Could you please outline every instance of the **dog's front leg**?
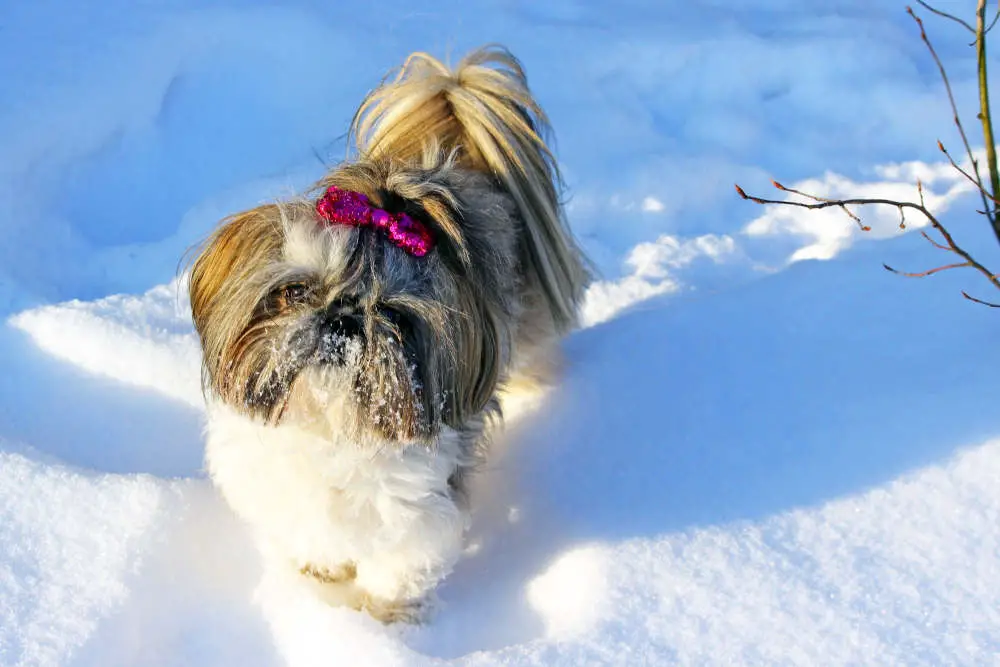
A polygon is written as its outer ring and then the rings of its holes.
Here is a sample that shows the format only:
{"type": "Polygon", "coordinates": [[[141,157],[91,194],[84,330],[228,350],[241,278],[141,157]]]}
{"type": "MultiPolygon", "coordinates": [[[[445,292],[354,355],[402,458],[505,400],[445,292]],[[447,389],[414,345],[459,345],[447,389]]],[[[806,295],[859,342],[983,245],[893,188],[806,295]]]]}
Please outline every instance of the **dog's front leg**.
{"type": "Polygon", "coordinates": [[[357,596],[350,606],[365,610],[386,623],[401,620],[412,622],[420,621],[429,612],[431,591],[449,573],[460,556],[467,517],[448,493],[428,494],[417,502],[398,501],[383,508],[383,517],[386,522],[382,535],[374,542],[369,556],[358,561],[354,583],[357,596]]]}

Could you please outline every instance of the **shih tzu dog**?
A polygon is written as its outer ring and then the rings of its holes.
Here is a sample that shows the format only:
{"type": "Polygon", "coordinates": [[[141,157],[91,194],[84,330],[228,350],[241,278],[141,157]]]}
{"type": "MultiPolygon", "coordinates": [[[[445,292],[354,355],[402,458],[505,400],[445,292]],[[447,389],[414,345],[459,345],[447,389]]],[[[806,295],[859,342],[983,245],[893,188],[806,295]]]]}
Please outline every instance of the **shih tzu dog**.
{"type": "Polygon", "coordinates": [[[299,199],[268,204],[228,217],[198,251],[190,273],[190,301],[203,352],[208,414],[206,462],[212,480],[232,508],[255,532],[265,560],[295,569],[320,585],[326,599],[369,612],[384,621],[420,619],[431,591],[459,559],[466,522],[468,476],[482,462],[500,393],[518,379],[539,374],[559,337],[572,327],[588,271],[559,206],[559,172],[544,139],[547,119],[530,92],[520,63],[503,48],[489,47],[470,54],[453,70],[427,54],[412,54],[394,78],[368,94],[350,126],[358,150],[299,199]]]}

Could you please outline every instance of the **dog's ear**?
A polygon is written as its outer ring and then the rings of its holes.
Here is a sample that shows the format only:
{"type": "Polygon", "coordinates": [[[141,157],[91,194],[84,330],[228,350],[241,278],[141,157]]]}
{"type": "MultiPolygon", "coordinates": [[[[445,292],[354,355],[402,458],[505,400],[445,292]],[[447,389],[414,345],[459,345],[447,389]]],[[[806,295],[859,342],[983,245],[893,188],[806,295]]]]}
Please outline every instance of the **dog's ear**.
{"type": "Polygon", "coordinates": [[[204,356],[205,370],[213,378],[229,343],[228,337],[240,331],[246,325],[234,320],[249,317],[254,305],[246,300],[258,298],[256,294],[249,294],[246,286],[252,283],[252,274],[280,252],[283,235],[281,212],[276,205],[269,204],[227,218],[199,249],[191,266],[189,294],[194,324],[201,339],[204,356]]]}
{"type": "Polygon", "coordinates": [[[467,286],[460,300],[462,317],[456,331],[457,339],[452,344],[457,355],[450,383],[446,382],[445,391],[446,400],[442,416],[444,423],[457,428],[464,424],[468,418],[485,410],[495,394],[509,350],[504,349],[507,344],[502,336],[498,320],[504,315],[492,308],[487,301],[475,297],[467,286]]]}

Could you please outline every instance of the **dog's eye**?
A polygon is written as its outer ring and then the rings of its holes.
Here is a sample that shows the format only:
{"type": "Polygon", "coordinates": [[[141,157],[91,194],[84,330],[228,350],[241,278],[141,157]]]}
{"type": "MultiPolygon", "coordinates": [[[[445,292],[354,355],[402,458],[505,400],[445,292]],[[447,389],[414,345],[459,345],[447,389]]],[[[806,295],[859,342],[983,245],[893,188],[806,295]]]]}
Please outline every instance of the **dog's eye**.
{"type": "Polygon", "coordinates": [[[380,314],[394,326],[399,327],[409,326],[411,316],[405,311],[389,306],[381,306],[379,309],[380,314]]]}
{"type": "Polygon", "coordinates": [[[308,287],[302,283],[294,283],[285,286],[278,291],[277,300],[277,305],[280,311],[302,303],[308,296],[308,287]]]}
{"type": "Polygon", "coordinates": [[[379,310],[381,315],[392,325],[399,336],[404,339],[408,338],[413,332],[413,325],[412,316],[405,312],[391,307],[382,306],[379,310]]]}
{"type": "Polygon", "coordinates": [[[384,317],[394,324],[398,324],[402,318],[402,314],[397,310],[393,308],[388,307],[384,307],[381,309],[384,317]]]}

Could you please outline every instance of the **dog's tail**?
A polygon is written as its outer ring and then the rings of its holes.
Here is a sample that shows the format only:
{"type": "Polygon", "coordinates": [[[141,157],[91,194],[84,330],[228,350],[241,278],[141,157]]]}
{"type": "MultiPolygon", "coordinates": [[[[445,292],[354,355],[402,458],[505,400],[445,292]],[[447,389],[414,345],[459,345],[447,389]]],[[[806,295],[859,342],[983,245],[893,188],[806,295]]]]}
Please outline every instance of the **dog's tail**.
{"type": "Polygon", "coordinates": [[[521,63],[503,47],[489,46],[469,54],[453,69],[423,52],[410,55],[395,78],[370,93],[356,112],[351,131],[362,157],[419,161],[428,147],[456,153],[459,165],[491,174],[505,187],[515,202],[526,231],[520,252],[527,280],[534,281],[547,300],[556,329],[565,331],[575,324],[578,304],[589,275],[588,267],[567,226],[559,200],[561,180],[556,162],[542,136],[549,133],[548,120],[529,90],[521,63]]]}

